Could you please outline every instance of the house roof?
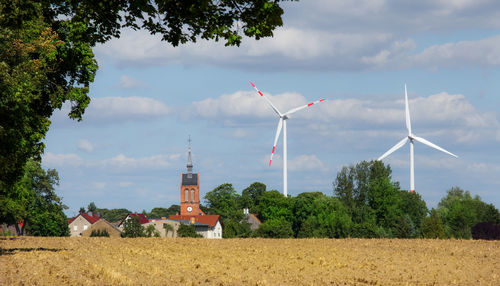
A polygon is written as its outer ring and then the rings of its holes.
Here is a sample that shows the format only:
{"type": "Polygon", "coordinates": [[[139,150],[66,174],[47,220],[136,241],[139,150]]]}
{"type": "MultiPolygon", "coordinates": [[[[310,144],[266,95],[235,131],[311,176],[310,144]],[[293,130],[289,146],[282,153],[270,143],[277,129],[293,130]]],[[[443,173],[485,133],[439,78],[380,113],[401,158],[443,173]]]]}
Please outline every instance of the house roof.
{"type": "Polygon", "coordinates": [[[144,224],[149,222],[148,218],[143,214],[141,213],[129,213],[122,222],[120,222],[119,226],[121,226],[125,221],[127,217],[131,216],[135,216],[139,218],[139,220],[140,224],[144,224]]]}
{"type": "Polygon", "coordinates": [[[79,213],[77,216],[72,218],[68,219],[68,224],[72,223],[78,216],[82,216],[84,218],[91,224],[93,224],[99,220],[100,218],[97,213],[92,213],[94,214],[90,215],[87,213],[79,213]]]}
{"type": "Polygon", "coordinates": [[[171,220],[180,221],[190,221],[194,216],[195,222],[195,223],[199,223],[209,225],[210,227],[214,227],[220,219],[220,215],[172,215],[167,219],[171,220]]]}

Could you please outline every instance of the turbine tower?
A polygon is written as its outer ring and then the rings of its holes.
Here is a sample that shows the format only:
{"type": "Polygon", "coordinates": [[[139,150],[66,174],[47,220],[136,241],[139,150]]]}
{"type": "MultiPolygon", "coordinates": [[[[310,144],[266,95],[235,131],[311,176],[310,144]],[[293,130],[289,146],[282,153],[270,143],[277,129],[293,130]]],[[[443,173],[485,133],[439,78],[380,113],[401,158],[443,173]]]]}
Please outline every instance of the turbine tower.
{"type": "Polygon", "coordinates": [[[399,142],[376,160],[381,160],[383,159],[404,145],[410,140],[410,192],[414,192],[415,189],[414,184],[414,141],[417,141],[431,147],[450,155],[454,157],[458,158],[458,156],[438,146],[423,138],[417,136],[412,133],[408,101],[406,85],[405,83],[405,106],[406,122],[406,126],[408,131],[408,135],[399,142]]]}
{"type": "Polygon", "coordinates": [[[268,98],[251,82],[252,87],[258,92],[258,94],[266,100],[279,117],[279,120],[272,151],[270,158],[269,166],[271,166],[272,161],[276,146],[281,131],[283,128],[283,193],[286,198],[287,195],[287,141],[286,122],[289,118],[289,115],[307,107],[311,106],[315,104],[327,100],[323,99],[289,110],[288,112],[282,113],[278,110],[268,98]]]}

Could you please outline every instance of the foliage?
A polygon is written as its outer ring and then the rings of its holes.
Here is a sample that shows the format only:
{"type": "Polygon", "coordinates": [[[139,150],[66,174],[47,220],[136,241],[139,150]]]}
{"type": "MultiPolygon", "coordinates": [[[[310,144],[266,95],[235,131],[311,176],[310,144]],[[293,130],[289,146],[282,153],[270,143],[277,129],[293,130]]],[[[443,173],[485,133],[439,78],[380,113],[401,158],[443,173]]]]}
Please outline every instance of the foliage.
{"type": "Polygon", "coordinates": [[[123,227],[122,237],[127,237],[131,238],[138,237],[145,237],[145,231],[144,227],[140,224],[139,217],[135,216],[130,216],[124,223],[124,229],[123,227]]]}
{"type": "Polygon", "coordinates": [[[235,190],[231,184],[226,183],[221,185],[217,187],[213,190],[207,193],[204,197],[209,214],[218,214],[224,219],[228,219],[241,220],[243,217],[243,212],[241,207],[239,203],[240,197],[235,190]]]}
{"type": "Polygon", "coordinates": [[[180,206],[175,204],[173,204],[168,208],[156,207],[151,210],[151,212],[147,213],[146,216],[149,217],[164,217],[168,218],[170,215],[174,215],[178,213],[180,213],[180,206]]]}
{"type": "Polygon", "coordinates": [[[126,217],[131,211],[123,208],[115,209],[97,208],[97,212],[100,213],[101,217],[105,219],[110,222],[116,222],[121,221],[126,218],[126,217]]]}
{"type": "Polygon", "coordinates": [[[180,237],[188,237],[199,238],[204,237],[200,234],[196,233],[195,228],[195,226],[193,225],[180,224],[177,233],[179,238],[180,237]]]}
{"type": "Polygon", "coordinates": [[[91,235],[90,233],[90,237],[110,237],[110,236],[107,230],[105,229],[98,229],[96,230],[92,230],[91,235]]]}
{"type": "Polygon", "coordinates": [[[279,218],[274,218],[267,220],[261,224],[259,228],[255,231],[254,236],[258,237],[269,238],[288,238],[293,237],[293,233],[292,226],[291,222],[286,220],[284,217],[277,217],[279,218]]]}
{"type": "Polygon", "coordinates": [[[86,211],[84,207],[80,207],[79,211],[80,215],[82,213],[86,213],[86,211]]]}
{"type": "Polygon", "coordinates": [[[149,225],[145,228],[145,232],[144,232],[146,237],[160,237],[160,232],[153,226],[155,225],[149,225]]]}
{"type": "Polygon", "coordinates": [[[89,212],[96,213],[98,212],[98,210],[94,202],[90,202],[87,208],[88,213],[89,212]]]}
{"type": "Polygon", "coordinates": [[[172,237],[174,232],[174,227],[172,225],[165,223],[164,222],[163,227],[165,230],[167,238],[169,235],[169,233],[172,233],[172,237]]]}
{"type": "Polygon", "coordinates": [[[241,206],[244,208],[248,208],[251,213],[255,213],[257,212],[257,208],[255,208],[259,205],[260,199],[262,196],[266,191],[266,185],[262,183],[258,182],[253,182],[250,186],[246,188],[242,191],[241,200],[241,206]]]}
{"type": "Polygon", "coordinates": [[[473,226],[471,230],[472,236],[473,239],[494,240],[500,240],[500,224],[495,225],[494,223],[490,222],[481,222],[473,226]]]}
{"type": "Polygon", "coordinates": [[[38,161],[29,160],[24,168],[24,175],[20,181],[15,185],[16,193],[21,195],[18,201],[22,203],[15,214],[1,211],[6,221],[14,222],[23,221],[23,227],[17,231],[20,234],[28,233],[35,236],[69,236],[69,230],[67,220],[63,210],[68,208],[62,202],[61,198],[55,193],[55,186],[59,184],[59,177],[57,171],[53,169],[44,170],[38,161]]]}
{"type": "MultiPolygon", "coordinates": [[[[92,50],[95,45],[120,36],[120,28],[145,29],[154,34],[160,34],[163,40],[175,46],[181,43],[194,42],[198,40],[225,40],[226,45],[240,45],[243,35],[257,39],[273,36],[273,30],[282,25],[282,9],[279,4],[280,0],[194,1],[173,0],[163,1],[152,0],[140,1],[96,1],[17,0],[0,2],[0,203],[4,206],[3,211],[11,216],[22,212],[22,194],[18,194],[13,185],[22,177],[24,167],[29,158],[39,161],[44,149],[43,140],[51,123],[49,119],[56,109],[61,109],[65,101],[70,103],[69,118],[81,120],[85,110],[90,102],[89,87],[94,80],[98,66],[92,50]]],[[[0,222],[10,222],[4,214],[0,222]]]]}
{"type": "Polygon", "coordinates": [[[445,238],[445,233],[443,223],[436,210],[434,209],[433,208],[430,212],[430,216],[426,217],[423,222],[422,229],[422,234],[424,238],[432,238],[436,239],[437,238],[441,239],[445,238]]]}
{"type": "Polygon", "coordinates": [[[457,187],[454,187],[447,191],[447,195],[443,197],[438,206],[437,211],[445,226],[445,232],[448,237],[461,238],[472,238],[471,228],[479,222],[496,222],[500,221],[500,213],[493,205],[487,204],[481,200],[479,196],[472,197],[469,191],[465,191],[457,187]]]}

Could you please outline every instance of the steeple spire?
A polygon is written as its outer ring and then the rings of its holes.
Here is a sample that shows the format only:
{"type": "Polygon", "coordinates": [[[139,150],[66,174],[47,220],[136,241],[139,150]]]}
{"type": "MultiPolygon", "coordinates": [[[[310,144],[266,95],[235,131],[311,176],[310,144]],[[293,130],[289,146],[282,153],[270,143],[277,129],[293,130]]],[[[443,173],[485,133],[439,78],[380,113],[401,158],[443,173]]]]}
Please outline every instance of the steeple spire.
{"type": "Polygon", "coordinates": [[[189,134],[188,141],[188,155],[187,172],[188,178],[191,178],[192,176],[192,170],[193,166],[191,156],[191,148],[190,144],[191,142],[190,136],[189,134]]]}

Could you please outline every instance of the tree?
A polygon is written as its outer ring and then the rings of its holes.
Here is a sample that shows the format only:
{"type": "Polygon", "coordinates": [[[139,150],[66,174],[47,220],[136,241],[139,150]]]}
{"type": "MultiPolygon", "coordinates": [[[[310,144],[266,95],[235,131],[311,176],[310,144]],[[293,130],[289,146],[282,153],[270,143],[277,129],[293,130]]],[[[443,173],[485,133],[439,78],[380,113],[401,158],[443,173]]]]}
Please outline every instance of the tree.
{"type": "Polygon", "coordinates": [[[105,229],[99,229],[95,230],[92,230],[92,231],[90,235],[90,237],[110,237],[109,232],[105,229]]]}
{"type": "Polygon", "coordinates": [[[261,221],[265,221],[273,219],[283,219],[291,224],[293,220],[292,203],[292,199],[288,197],[284,197],[281,193],[275,190],[267,191],[261,196],[259,204],[257,207],[257,215],[261,221]]]}
{"type": "Polygon", "coordinates": [[[462,238],[472,238],[471,228],[479,222],[496,222],[500,220],[500,212],[493,205],[484,203],[479,196],[472,197],[469,191],[465,191],[458,187],[454,187],[447,191],[447,195],[441,199],[438,205],[437,211],[444,224],[447,237],[462,238]]]}
{"type": "Polygon", "coordinates": [[[401,199],[399,208],[404,215],[400,218],[400,222],[407,227],[413,227],[413,235],[407,237],[417,237],[421,236],[421,229],[423,221],[427,215],[428,211],[425,201],[421,197],[417,192],[410,192],[403,190],[399,191],[399,195],[401,199]]]}
{"type": "Polygon", "coordinates": [[[110,222],[116,222],[121,221],[126,218],[129,213],[131,213],[131,211],[127,209],[122,208],[118,209],[110,209],[110,210],[105,208],[101,209],[102,208],[97,208],[98,212],[102,215],[100,216],[110,222]]]}
{"type": "Polygon", "coordinates": [[[145,228],[145,232],[144,232],[146,237],[160,237],[160,235],[159,231],[157,231],[154,225],[149,225],[145,228]]]}
{"type": "Polygon", "coordinates": [[[258,182],[253,182],[249,187],[245,188],[242,192],[241,198],[242,204],[241,202],[242,207],[247,208],[253,213],[257,212],[256,207],[259,203],[262,196],[266,191],[266,185],[262,183],[258,182]]]}
{"type": "Polygon", "coordinates": [[[254,236],[268,238],[288,238],[293,237],[293,232],[291,222],[282,217],[278,217],[267,220],[259,226],[259,228],[255,231],[254,236]]]}
{"type": "Polygon", "coordinates": [[[145,29],[154,34],[162,34],[162,39],[175,46],[181,43],[194,42],[198,40],[225,40],[227,45],[240,45],[243,35],[258,39],[272,36],[275,28],[281,26],[283,10],[279,5],[280,0],[194,1],[173,0],[161,1],[152,0],[140,1],[100,1],[17,0],[0,2],[0,99],[0,175],[0,200],[9,214],[19,211],[20,197],[13,186],[21,178],[24,166],[30,158],[39,161],[44,149],[43,140],[50,125],[50,118],[55,109],[60,109],[66,101],[71,103],[70,118],[81,120],[85,110],[90,102],[89,87],[94,80],[98,66],[92,50],[95,45],[120,36],[120,28],[145,29]]]}
{"type": "Polygon", "coordinates": [[[139,218],[136,216],[130,216],[130,218],[125,221],[124,224],[124,229],[122,233],[122,237],[127,237],[131,238],[140,237],[144,237],[145,235],[145,231],[144,227],[140,224],[139,218]]]}
{"type": "Polygon", "coordinates": [[[240,221],[243,217],[243,211],[239,204],[240,197],[235,190],[231,184],[226,183],[221,185],[220,185],[213,190],[207,193],[204,197],[206,204],[209,213],[214,214],[219,214],[223,220],[232,219],[236,221],[240,221]]]}
{"type": "Polygon", "coordinates": [[[44,170],[38,162],[31,160],[27,162],[24,171],[24,175],[20,181],[15,185],[18,194],[22,194],[22,199],[20,200],[23,204],[15,215],[7,214],[9,221],[23,221],[23,227],[18,230],[18,234],[28,233],[35,236],[69,236],[69,230],[67,220],[63,210],[68,208],[62,202],[61,198],[56,195],[55,188],[59,183],[59,177],[57,171],[53,169],[44,170]]]}
{"type": "Polygon", "coordinates": [[[80,207],[79,211],[80,215],[81,213],[85,213],[86,211],[84,207],[80,207]]]}
{"type": "Polygon", "coordinates": [[[90,202],[87,208],[87,210],[88,212],[97,213],[98,210],[94,202],[90,202]]]}
{"type": "Polygon", "coordinates": [[[445,233],[443,224],[441,219],[438,214],[438,212],[434,209],[433,208],[430,212],[430,216],[426,217],[423,222],[422,227],[422,234],[424,238],[431,238],[435,239],[437,238],[441,239],[445,238],[445,233]]]}
{"type": "Polygon", "coordinates": [[[152,209],[147,215],[149,217],[167,217],[167,218],[171,215],[176,215],[174,214],[180,213],[180,207],[181,206],[173,204],[175,205],[172,205],[168,208],[157,207],[152,209]]]}
{"type": "Polygon", "coordinates": [[[177,233],[179,237],[188,237],[199,238],[204,237],[200,234],[196,233],[195,228],[195,226],[193,225],[180,224],[178,229],[177,233]]]}

